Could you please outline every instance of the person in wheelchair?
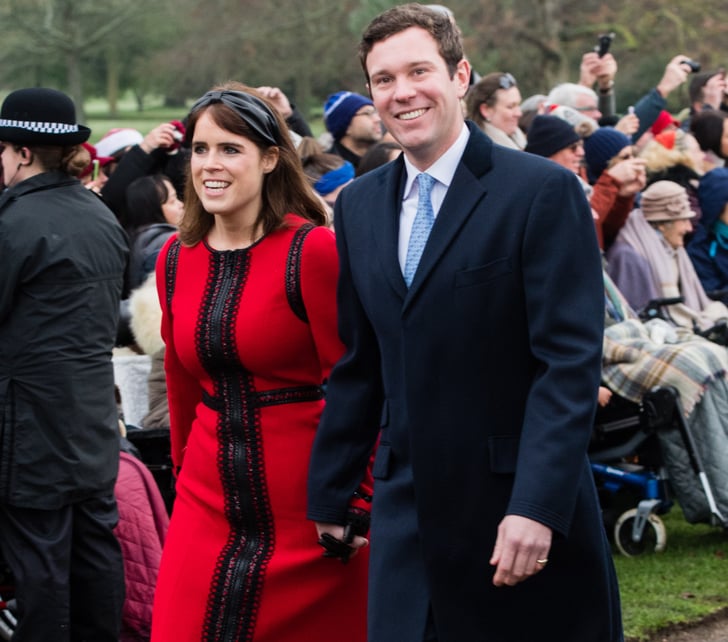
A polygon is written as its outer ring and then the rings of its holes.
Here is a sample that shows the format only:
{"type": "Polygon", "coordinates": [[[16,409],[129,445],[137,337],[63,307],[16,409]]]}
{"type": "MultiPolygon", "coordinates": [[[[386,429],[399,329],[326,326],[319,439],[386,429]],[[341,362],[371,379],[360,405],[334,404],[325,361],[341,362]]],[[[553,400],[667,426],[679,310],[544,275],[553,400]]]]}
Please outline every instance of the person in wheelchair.
{"type": "Polygon", "coordinates": [[[698,196],[703,215],[687,250],[702,284],[709,296],[724,302],[728,301],[728,168],[720,167],[712,170],[701,178],[698,188],[698,196]]]}
{"type": "MultiPolygon", "coordinates": [[[[728,515],[728,473],[724,465],[728,452],[728,426],[723,419],[728,413],[728,350],[684,327],[677,327],[660,318],[642,322],[605,270],[605,331],[603,351],[602,384],[616,396],[638,404],[655,387],[673,387],[677,392],[688,428],[694,437],[699,455],[705,466],[720,512],[728,515]]],[[[688,523],[710,522],[711,510],[705,495],[692,469],[686,447],[679,430],[675,427],[657,433],[671,483],[688,523]]]]}
{"type": "Polygon", "coordinates": [[[725,327],[728,309],[722,302],[710,300],[684,247],[684,237],[691,229],[693,215],[685,188],[671,181],[656,181],[642,193],[641,207],[633,210],[606,256],[609,275],[634,310],[642,310],[651,301],[657,299],[672,299],[671,304],[662,306],[664,317],[673,325],[701,332],[713,331],[716,326],[725,327]],[[683,302],[675,302],[680,297],[683,302]]]}

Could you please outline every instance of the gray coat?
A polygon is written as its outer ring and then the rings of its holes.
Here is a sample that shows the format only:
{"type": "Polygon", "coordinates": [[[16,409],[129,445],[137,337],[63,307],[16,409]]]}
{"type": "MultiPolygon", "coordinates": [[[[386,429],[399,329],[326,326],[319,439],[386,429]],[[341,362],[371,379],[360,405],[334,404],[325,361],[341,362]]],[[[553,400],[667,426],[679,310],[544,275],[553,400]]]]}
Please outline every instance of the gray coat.
{"type": "Polygon", "coordinates": [[[46,172],[24,181],[0,194],[0,502],[28,508],[53,509],[81,499],[112,492],[118,469],[119,437],[111,355],[115,337],[123,275],[128,255],[127,237],[111,212],[96,195],[82,186],[79,181],[61,172],[46,172]]]}

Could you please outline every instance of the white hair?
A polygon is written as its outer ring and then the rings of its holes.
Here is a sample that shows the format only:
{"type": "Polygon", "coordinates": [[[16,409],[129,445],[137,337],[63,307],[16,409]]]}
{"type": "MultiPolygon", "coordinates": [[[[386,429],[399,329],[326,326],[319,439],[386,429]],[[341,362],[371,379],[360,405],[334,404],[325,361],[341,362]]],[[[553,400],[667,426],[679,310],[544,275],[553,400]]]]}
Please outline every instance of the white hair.
{"type": "Polygon", "coordinates": [[[547,97],[547,103],[551,105],[561,105],[573,108],[577,108],[576,101],[578,96],[587,96],[598,103],[598,98],[596,93],[591,89],[582,85],[574,83],[562,83],[552,88],[547,97]]]}

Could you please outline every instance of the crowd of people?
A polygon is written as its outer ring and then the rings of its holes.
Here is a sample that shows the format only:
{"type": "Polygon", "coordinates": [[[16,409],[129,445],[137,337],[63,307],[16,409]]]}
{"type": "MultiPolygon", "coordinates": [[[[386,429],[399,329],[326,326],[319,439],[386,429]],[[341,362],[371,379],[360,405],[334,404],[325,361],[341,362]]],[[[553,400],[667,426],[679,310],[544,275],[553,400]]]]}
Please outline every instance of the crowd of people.
{"type": "MultiPolygon", "coordinates": [[[[507,70],[478,74],[469,64],[453,14],[441,5],[404,4],[381,13],[365,29],[358,49],[370,96],[341,89],[323,103],[325,133],[316,138],[304,116],[280,89],[227,82],[197,98],[184,120],[161,123],[145,135],[125,127],[91,138],[66,94],[43,87],[13,91],[0,108],[2,188],[0,199],[0,551],[15,576],[18,623],[13,640],[312,640],[331,634],[351,641],[412,642],[487,639],[619,642],[623,639],[617,582],[586,456],[595,411],[615,394],[636,401],[656,384],[675,386],[695,432],[709,432],[711,457],[728,456],[728,348],[728,85],[724,69],[700,71],[687,54],[674,55],[636,104],[619,112],[618,60],[610,53],[586,52],[577,79],[523,98],[517,79],[507,70]],[[130,555],[145,545],[128,525],[128,489],[140,475],[119,448],[126,429],[168,429],[176,496],[171,518],[153,516],[149,554],[132,562],[145,568],[142,594],[129,584],[130,555]],[[111,354],[145,355],[146,409],[133,423],[120,415],[111,354]],[[691,100],[679,114],[668,111],[666,99],[685,83],[691,100]],[[675,375],[655,374],[669,360],[675,375]]],[[[728,479],[714,479],[719,506],[728,515],[728,479]]],[[[691,522],[708,519],[700,507],[685,513],[691,522]]]]}

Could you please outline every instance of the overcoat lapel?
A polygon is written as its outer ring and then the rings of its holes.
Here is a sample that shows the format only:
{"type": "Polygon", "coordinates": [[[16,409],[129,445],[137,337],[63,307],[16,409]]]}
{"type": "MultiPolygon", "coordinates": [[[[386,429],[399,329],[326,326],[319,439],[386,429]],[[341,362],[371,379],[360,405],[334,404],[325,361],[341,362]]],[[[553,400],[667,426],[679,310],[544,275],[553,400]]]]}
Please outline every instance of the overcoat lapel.
{"type": "Polygon", "coordinates": [[[428,275],[434,268],[461,228],[487,193],[486,187],[480,179],[491,167],[491,154],[492,144],[487,137],[472,124],[468,122],[471,132],[470,138],[438,214],[411,285],[407,293],[404,308],[406,309],[421,287],[426,283],[428,275]]]}
{"type": "Polygon", "coordinates": [[[398,258],[398,247],[400,210],[406,177],[404,169],[404,162],[401,157],[396,159],[390,171],[379,175],[384,184],[381,193],[383,194],[381,203],[372,203],[372,215],[370,219],[373,226],[372,235],[375,240],[377,251],[384,273],[393,288],[403,300],[407,294],[407,287],[404,280],[398,258]]]}

